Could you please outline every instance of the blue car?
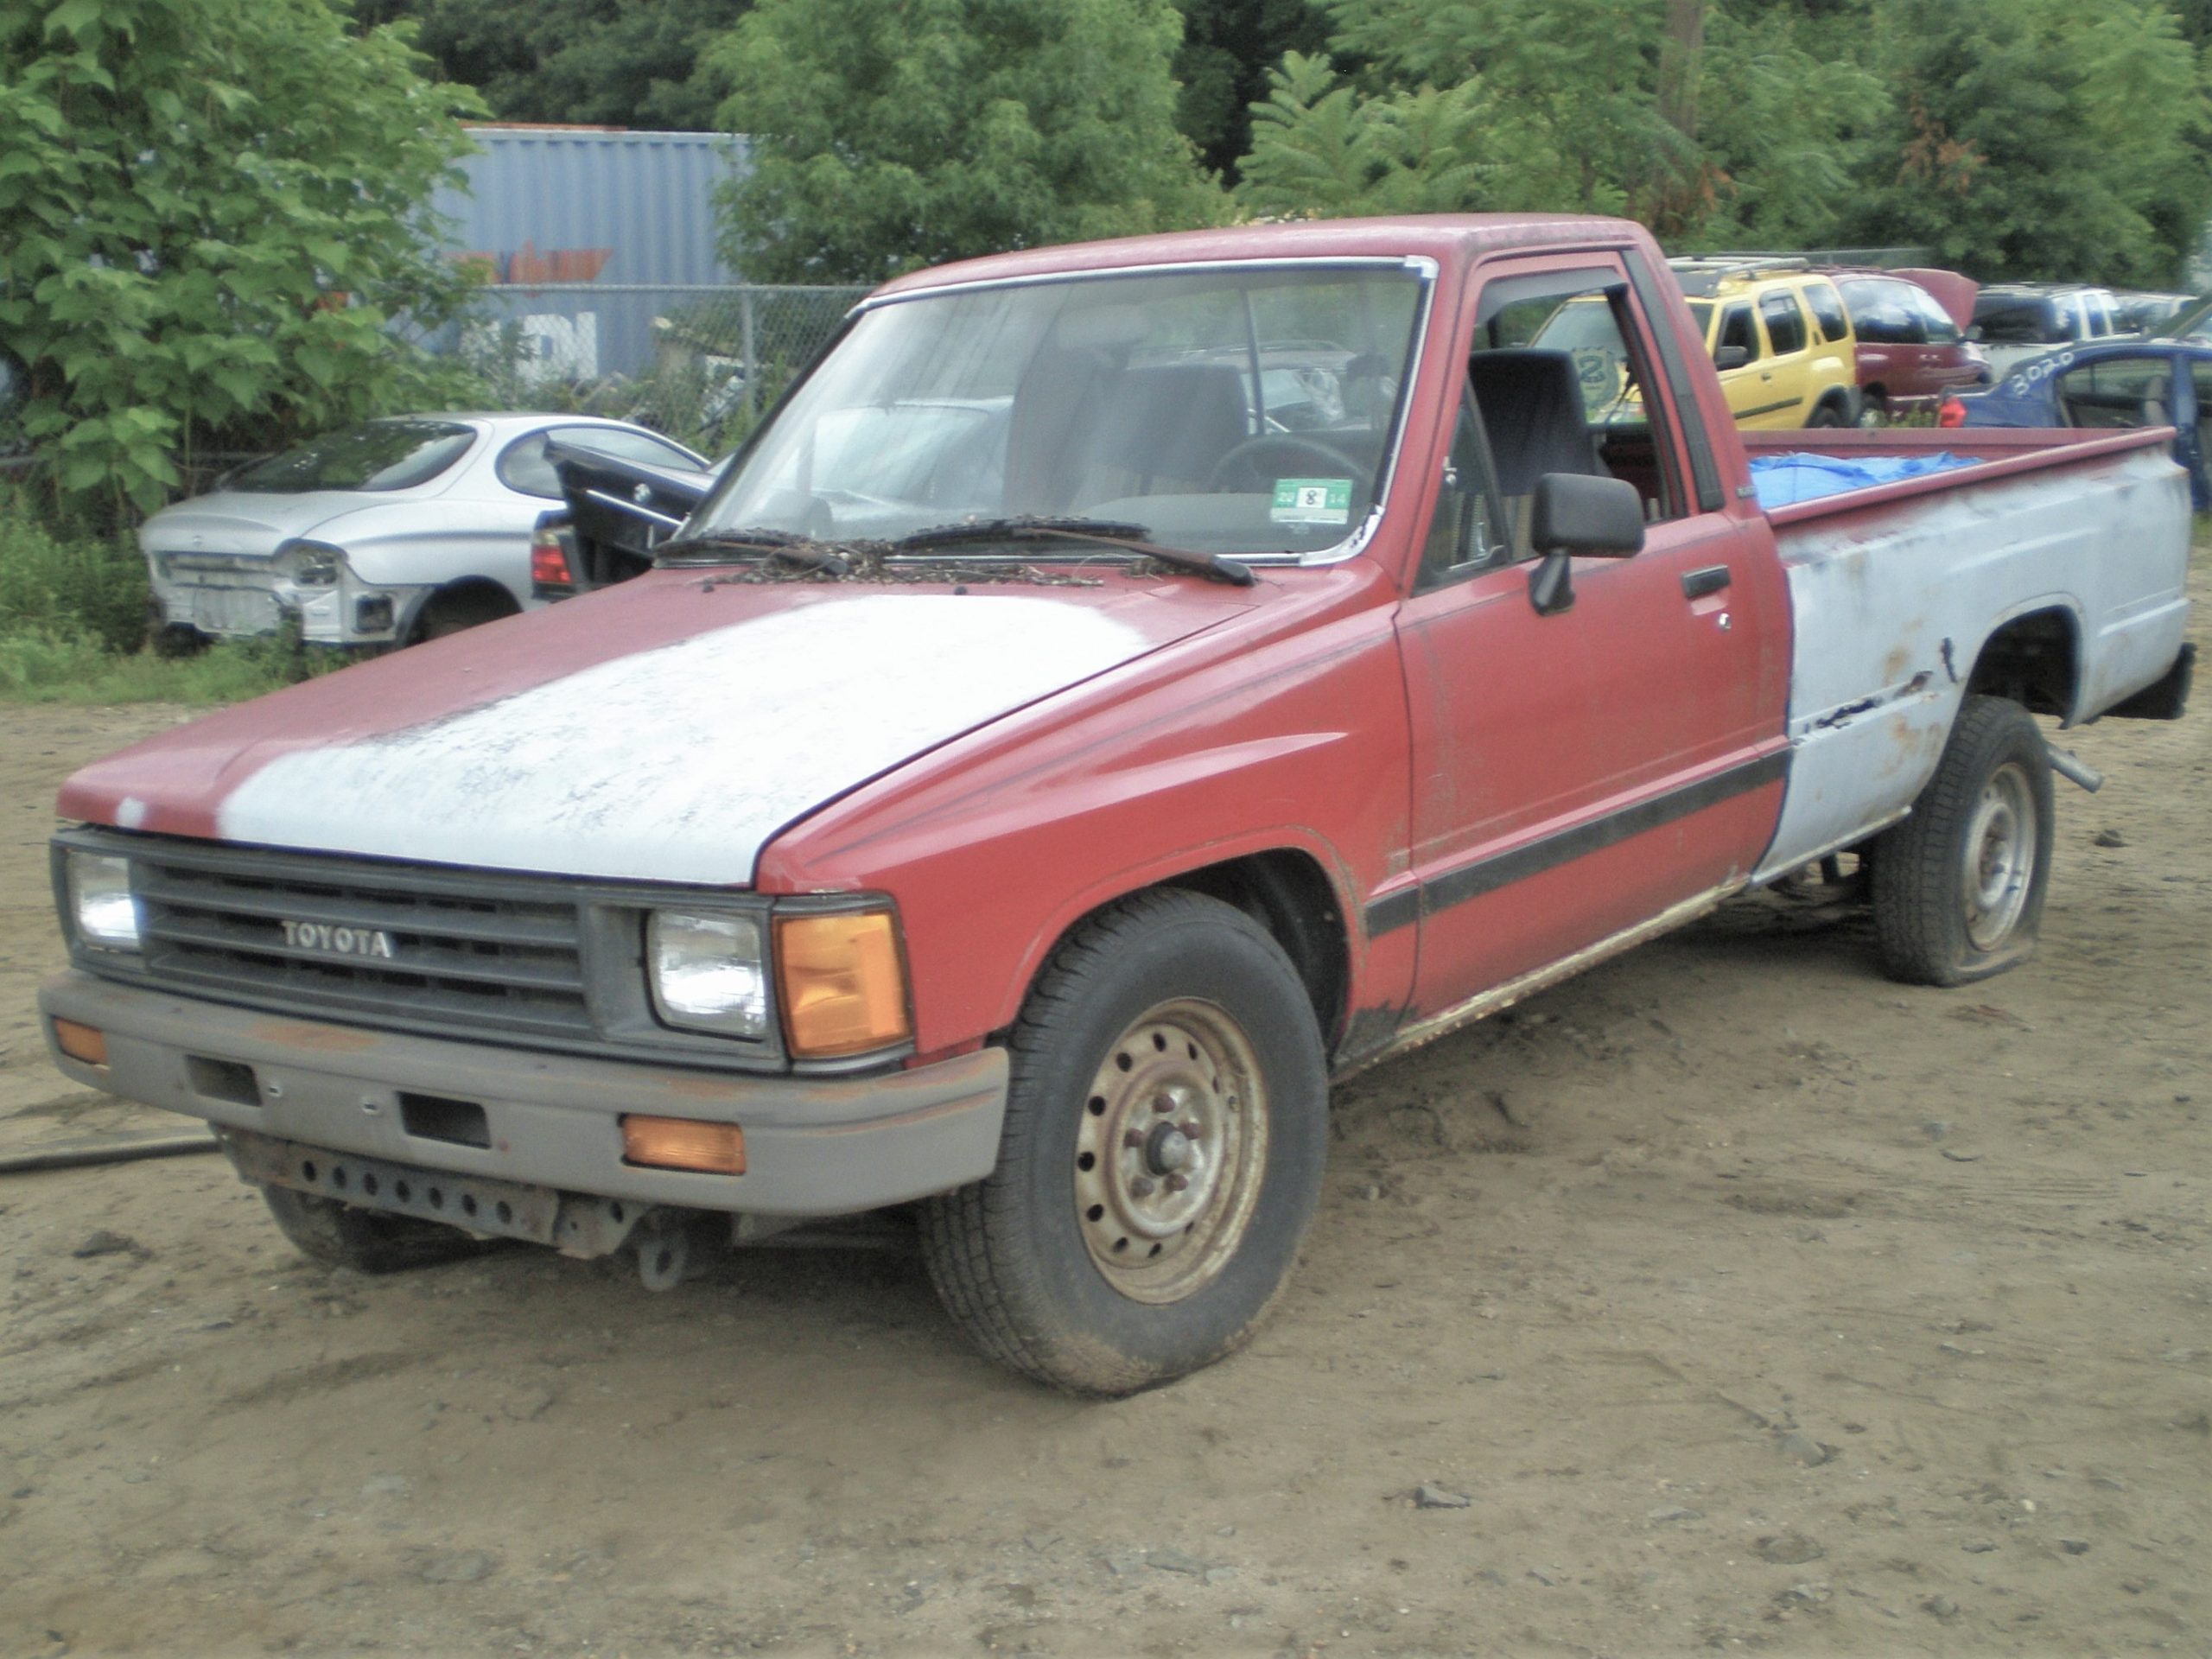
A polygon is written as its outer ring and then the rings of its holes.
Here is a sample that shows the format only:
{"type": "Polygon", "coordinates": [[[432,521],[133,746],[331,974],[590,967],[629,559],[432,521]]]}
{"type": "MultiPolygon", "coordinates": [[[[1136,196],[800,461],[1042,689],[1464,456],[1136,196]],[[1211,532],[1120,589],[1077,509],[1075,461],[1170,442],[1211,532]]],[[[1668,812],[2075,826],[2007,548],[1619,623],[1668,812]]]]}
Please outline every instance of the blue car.
{"type": "Polygon", "coordinates": [[[2046,353],[2018,365],[1986,391],[1954,395],[1946,400],[1939,419],[1945,427],[2131,429],[2171,424],[2177,430],[2171,453],[2190,474],[2194,508],[2201,512],[2212,509],[2212,479],[2207,475],[2207,449],[2212,447],[2212,341],[2133,338],[2081,344],[2046,353]]]}

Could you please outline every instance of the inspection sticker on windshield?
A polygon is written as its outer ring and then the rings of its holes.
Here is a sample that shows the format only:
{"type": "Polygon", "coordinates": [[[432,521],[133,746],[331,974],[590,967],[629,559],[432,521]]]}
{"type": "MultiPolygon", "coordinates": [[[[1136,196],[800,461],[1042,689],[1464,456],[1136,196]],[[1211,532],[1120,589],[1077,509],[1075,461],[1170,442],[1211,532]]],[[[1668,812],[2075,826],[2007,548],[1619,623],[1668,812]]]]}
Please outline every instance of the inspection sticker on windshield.
{"type": "Polygon", "coordinates": [[[1344,525],[1349,522],[1352,480],[1349,479],[1284,479],[1275,483],[1270,515],[1271,521],[1277,524],[1344,525]]]}

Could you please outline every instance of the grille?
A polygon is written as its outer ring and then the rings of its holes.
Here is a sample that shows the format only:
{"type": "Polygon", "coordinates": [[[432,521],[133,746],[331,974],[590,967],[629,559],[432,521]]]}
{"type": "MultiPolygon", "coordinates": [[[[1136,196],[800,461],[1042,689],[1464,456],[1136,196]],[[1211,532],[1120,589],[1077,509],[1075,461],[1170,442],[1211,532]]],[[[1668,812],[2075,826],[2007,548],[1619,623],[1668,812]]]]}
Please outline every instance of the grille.
{"type": "Polygon", "coordinates": [[[130,848],[142,910],[145,976],[168,987],[303,1012],[365,1015],[416,1026],[489,1029],[571,1040],[591,1038],[594,1027],[585,994],[579,904],[545,884],[408,867],[193,848],[173,849],[137,842],[130,848]],[[332,939],[356,947],[341,954],[332,939]]]}

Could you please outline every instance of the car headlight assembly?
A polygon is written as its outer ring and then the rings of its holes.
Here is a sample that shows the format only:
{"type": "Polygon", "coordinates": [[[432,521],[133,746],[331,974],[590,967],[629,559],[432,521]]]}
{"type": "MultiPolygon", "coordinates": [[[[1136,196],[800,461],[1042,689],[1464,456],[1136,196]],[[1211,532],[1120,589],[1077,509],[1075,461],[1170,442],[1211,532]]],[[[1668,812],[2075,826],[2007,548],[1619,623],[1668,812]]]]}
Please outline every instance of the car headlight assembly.
{"type": "Polygon", "coordinates": [[[139,902],[131,890],[129,861],[125,858],[71,849],[67,855],[66,887],[70,918],[76,937],[85,945],[104,950],[137,952],[143,948],[139,902]]]}
{"type": "Polygon", "coordinates": [[[647,961],[652,998],[658,1015],[667,1025],[760,1040],[769,1035],[768,979],[762,923],[753,915],[723,912],[655,911],[648,918],[647,961]]]}
{"type": "Polygon", "coordinates": [[[276,551],[277,569],[296,587],[334,587],[338,582],[345,553],[338,547],[303,539],[285,542],[276,551]]]}

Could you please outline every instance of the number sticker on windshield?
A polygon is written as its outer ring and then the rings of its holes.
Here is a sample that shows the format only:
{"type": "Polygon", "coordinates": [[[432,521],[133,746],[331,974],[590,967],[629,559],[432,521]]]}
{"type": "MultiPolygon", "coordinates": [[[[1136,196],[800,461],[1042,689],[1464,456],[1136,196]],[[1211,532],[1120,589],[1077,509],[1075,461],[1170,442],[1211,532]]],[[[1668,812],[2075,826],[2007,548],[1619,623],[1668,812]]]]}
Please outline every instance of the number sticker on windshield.
{"type": "Polygon", "coordinates": [[[1343,525],[1349,523],[1352,480],[1349,479],[1286,479],[1276,481],[1269,518],[1275,524],[1343,525]]]}

